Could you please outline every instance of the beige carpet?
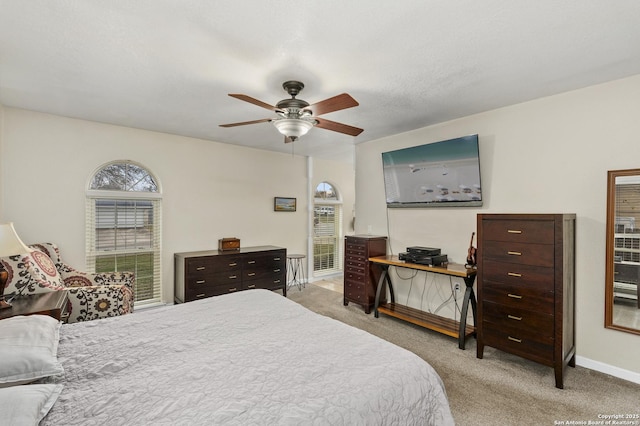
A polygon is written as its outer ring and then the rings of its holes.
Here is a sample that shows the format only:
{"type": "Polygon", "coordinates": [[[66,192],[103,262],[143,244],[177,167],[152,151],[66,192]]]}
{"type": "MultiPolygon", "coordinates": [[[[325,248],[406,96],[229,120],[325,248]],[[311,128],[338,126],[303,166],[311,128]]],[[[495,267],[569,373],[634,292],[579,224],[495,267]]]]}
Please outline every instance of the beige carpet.
{"type": "MultiPolygon", "coordinates": [[[[640,385],[619,379],[581,367],[570,368],[565,377],[565,390],[556,389],[553,369],[486,347],[483,360],[476,359],[476,346],[473,337],[467,341],[466,350],[458,349],[457,340],[381,314],[377,320],[372,314],[366,315],[361,307],[355,304],[343,305],[343,295],[314,284],[307,284],[303,290],[291,289],[288,293],[289,298],[314,311],[364,330],[407,349],[429,362],[441,376],[445,384],[453,414],[458,425],[538,425],[581,424],[602,420],[601,416],[617,414],[627,415],[640,414],[640,385]]],[[[635,423],[630,424],[640,425],[640,419],[635,419],[635,423]]]]}

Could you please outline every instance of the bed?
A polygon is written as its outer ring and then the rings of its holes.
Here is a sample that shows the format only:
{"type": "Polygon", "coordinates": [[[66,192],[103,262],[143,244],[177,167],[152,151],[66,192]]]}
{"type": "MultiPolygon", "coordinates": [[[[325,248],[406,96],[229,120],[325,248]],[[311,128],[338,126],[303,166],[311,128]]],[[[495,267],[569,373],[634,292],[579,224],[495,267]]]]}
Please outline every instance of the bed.
{"type": "Polygon", "coordinates": [[[64,325],[60,328],[58,357],[65,374],[48,380],[64,387],[41,425],[203,425],[235,424],[242,425],[384,425],[454,425],[442,380],[430,365],[414,354],[363,331],[315,313],[275,293],[265,290],[251,290],[182,304],[155,309],[115,318],[64,325]]]}

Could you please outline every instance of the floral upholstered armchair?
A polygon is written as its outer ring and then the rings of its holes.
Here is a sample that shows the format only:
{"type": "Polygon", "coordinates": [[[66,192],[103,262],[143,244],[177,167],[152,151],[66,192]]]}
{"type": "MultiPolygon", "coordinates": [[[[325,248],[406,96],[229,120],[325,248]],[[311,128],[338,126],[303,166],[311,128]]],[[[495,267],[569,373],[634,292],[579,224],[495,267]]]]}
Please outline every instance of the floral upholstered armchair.
{"type": "Polygon", "coordinates": [[[72,323],[116,316],[133,312],[135,276],[132,272],[88,273],[78,271],[63,262],[60,256],[58,247],[52,243],[40,243],[28,246],[34,251],[26,255],[20,255],[0,258],[0,261],[8,272],[8,277],[5,293],[30,294],[52,291],[67,291],[69,300],[68,309],[69,315],[68,322],[72,323]]]}

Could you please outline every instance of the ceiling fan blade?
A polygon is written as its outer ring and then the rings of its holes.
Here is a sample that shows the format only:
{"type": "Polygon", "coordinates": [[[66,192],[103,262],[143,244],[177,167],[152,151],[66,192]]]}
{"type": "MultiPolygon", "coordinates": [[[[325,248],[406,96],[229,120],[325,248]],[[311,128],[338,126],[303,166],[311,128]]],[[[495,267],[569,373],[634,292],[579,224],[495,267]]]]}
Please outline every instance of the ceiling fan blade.
{"type": "Polygon", "coordinates": [[[317,127],[354,136],[356,136],[363,132],[364,129],[359,128],[321,118],[313,117],[317,122],[316,127],[317,127]]]}
{"type": "Polygon", "coordinates": [[[259,123],[268,122],[272,121],[272,119],[262,119],[250,121],[233,123],[218,125],[221,127],[232,127],[259,123]]]}
{"type": "Polygon", "coordinates": [[[311,105],[304,110],[311,110],[314,116],[320,115],[336,111],[353,107],[360,105],[356,100],[346,93],[343,93],[311,105]]]}
{"type": "Polygon", "coordinates": [[[278,111],[278,109],[274,106],[268,104],[259,100],[246,95],[240,94],[230,94],[228,95],[237,99],[242,100],[261,107],[272,111],[278,111]]]}

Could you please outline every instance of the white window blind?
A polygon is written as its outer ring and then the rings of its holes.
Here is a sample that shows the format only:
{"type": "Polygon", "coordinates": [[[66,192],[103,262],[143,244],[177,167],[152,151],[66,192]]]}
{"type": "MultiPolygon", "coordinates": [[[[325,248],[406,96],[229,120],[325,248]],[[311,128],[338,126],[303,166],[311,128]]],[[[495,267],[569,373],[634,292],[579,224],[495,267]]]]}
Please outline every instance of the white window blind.
{"type": "Polygon", "coordinates": [[[341,267],[341,238],[339,230],[342,222],[342,210],[340,205],[320,205],[316,204],[314,208],[314,272],[319,273],[330,273],[338,271],[341,267]]]}

